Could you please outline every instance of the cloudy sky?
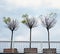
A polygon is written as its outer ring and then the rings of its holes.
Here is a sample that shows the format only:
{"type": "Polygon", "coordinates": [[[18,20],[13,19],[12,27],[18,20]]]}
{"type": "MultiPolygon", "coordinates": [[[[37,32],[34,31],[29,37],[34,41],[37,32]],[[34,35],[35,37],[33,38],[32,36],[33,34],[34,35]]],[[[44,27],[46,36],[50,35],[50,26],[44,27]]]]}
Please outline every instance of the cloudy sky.
{"type": "MultiPolygon", "coordinates": [[[[36,16],[35,17],[40,15],[43,14],[41,15],[46,15],[51,12],[57,13],[57,17],[56,18],[57,22],[55,26],[51,29],[50,30],[50,40],[54,41],[58,40],[56,41],[60,41],[60,0],[0,0],[0,40],[10,40],[11,32],[8,28],[5,27],[5,23],[3,21],[3,17],[9,17],[17,19],[19,22],[19,29],[16,31],[14,31],[14,40],[18,40],[19,41],[20,40],[21,41],[25,40],[23,41],[29,40],[29,29],[24,25],[20,22],[22,18],[21,16],[26,13],[32,16],[36,16]]],[[[48,38],[46,29],[40,25],[37,27],[32,29],[32,40],[35,41],[33,40],[40,41],[45,41],[46,40],[47,42],[47,38],[48,38]]]]}

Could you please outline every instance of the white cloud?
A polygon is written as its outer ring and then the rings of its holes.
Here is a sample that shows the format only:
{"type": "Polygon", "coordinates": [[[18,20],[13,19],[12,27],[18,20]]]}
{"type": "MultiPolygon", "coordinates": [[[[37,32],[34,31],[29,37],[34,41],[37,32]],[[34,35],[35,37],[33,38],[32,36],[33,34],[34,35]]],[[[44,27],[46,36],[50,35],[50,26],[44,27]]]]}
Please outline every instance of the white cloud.
{"type": "MultiPolygon", "coordinates": [[[[38,41],[43,40],[47,40],[45,37],[46,32],[44,32],[46,31],[37,27],[35,28],[33,28],[32,31],[32,38],[31,36],[32,41],[38,41]]],[[[26,33],[24,36],[24,34],[16,36],[15,36],[14,40],[19,41],[29,41],[30,40],[29,37],[30,39],[29,33],[30,32],[26,33]]]]}
{"type": "Polygon", "coordinates": [[[7,3],[13,5],[11,6],[20,7],[27,7],[38,8],[44,6],[54,8],[60,8],[60,0],[6,0],[7,3]]]}
{"type": "Polygon", "coordinates": [[[44,4],[45,3],[44,5],[47,5],[49,7],[56,8],[60,8],[60,0],[45,0],[44,4]]]}
{"type": "Polygon", "coordinates": [[[18,35],[20,36],[16,36],[14,40],[17,41],[27,41],[28,40],[28,36],[24,37],[26,36],[18,35]]]}
{"type": "Polygon", "coordinates": [[[30,7],[28,6],[33,7],[39,7],[41,5],[42,1],[40,0],[6,0],[7,3],[8,1],[8,3],[16,6],[17,7],[30,7]]]}
{"type": "Polygon", "coordinates": [[[5,9],[4,10],[6,9],[8,11],[16,10],[18,8],[30,8],[34,10],[38,10],[40,8],[55,8],[59,9],[60,7],[60,0],[3,0],[2,2],[1,0],[0,7],[1,8],[3,8],[1,10],[5,9]]]}

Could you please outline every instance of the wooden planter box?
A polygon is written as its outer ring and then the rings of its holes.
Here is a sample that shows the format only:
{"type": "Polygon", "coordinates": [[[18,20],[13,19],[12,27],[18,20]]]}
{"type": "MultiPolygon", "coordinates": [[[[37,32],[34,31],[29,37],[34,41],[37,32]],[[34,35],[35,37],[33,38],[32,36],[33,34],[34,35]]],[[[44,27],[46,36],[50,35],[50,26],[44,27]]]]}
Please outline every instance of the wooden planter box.
{"type": "Polygon", "coordinates": [[[43,54],[56,54],[56,49],[55,48],[52,48],[48,49],[43,49],[43,54]]]}
{"type": "Polygon", "coordinates": [[[37,48],[24,48],[24,54],[37,54],[37,48]]]}
{"type": "Polygon", "coordinates": [[[9,49],[4,49],[3,52],[6,53],[18,53],[17,49],[16,48],[12,49],[7,48],[9,49]]]}

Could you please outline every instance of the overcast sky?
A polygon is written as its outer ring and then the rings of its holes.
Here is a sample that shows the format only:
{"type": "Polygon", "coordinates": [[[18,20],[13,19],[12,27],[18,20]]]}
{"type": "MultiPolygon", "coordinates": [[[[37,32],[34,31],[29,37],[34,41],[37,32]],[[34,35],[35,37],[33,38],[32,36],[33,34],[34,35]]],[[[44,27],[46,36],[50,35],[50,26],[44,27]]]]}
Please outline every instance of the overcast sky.
{"type": "MultiPolygon", "coordinates": [[[[17,19],[19,22],[19,29],[16,31],[14,31],[14,40],[18,41],[16,40],[20,41],[18,40],[22,41],[25,40],[23,41],[29,40],[29,28],[24,25],[20,22],[22,18],[21,16],[26,13],[32,16],[36,16],[35,17],[40,15],[43,14],[41,15],[46,15],[51,12],[57,13],[57,17],[56,18],[57,22],[55,26],[51,29],[50,30],[50,40],[53,41],[57,41],[55,40],[60,41],[60,0],[0,0],[0,40],[10,40],[11,35],[11,31],[9,29],[5,27],[5,23],[3,21],[3,17],[9,17],[17,19]]],[[[37,41],[45,41],[46,40],[47,42],[47,38],[48,38],[46,29],[40,25],[39,26],[32,29],[32,41],[36,40],[37,41]]]]}

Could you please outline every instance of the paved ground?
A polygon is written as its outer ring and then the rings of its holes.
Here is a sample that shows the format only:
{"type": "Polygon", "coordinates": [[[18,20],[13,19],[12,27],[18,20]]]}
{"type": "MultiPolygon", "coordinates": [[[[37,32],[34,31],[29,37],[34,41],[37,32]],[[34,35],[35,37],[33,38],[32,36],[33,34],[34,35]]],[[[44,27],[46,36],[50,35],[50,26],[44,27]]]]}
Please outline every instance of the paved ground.
{"type": "MultiPolygon", "coordinates": [[[[25,54],[23,53],[0,53],[1,54],[25,54]]],[[[37,53],[40,54],[44,54],[42,53],[37,53]]],[[[56,53],[59,54],[60,54],[60,53],[56,53]]]]}

